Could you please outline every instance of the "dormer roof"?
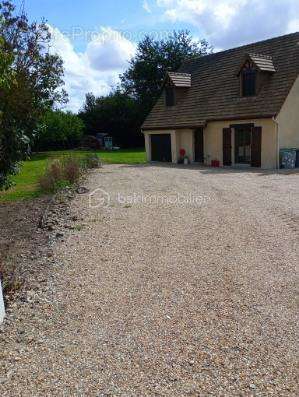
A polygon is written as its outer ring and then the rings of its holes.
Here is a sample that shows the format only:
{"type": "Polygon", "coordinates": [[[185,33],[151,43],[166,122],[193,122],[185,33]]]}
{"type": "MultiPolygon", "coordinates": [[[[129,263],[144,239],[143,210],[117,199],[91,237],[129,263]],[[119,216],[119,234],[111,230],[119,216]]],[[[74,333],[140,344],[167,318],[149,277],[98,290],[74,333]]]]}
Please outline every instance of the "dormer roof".
{"type": "Polygon", "coordinates": [[[187,73],[169,72],[168,72],[166,76],[166,81],[168,80],[171,84],[172,85],[179,88],[190,88],[191,86],[191,74],[187,73]]]}
{"type": "Polygon", "coordinates": [[[238,75],[239,75],[245,63],[249,61],[253,63],[257,68],[259,70],[262,72],[268,72],[272,73],[276,72],[275,66],[274,65],[272,56],[259,54],[251,53],[249,53],[245,55],[244,59],[245,59],[238,71],[238,75]]]}

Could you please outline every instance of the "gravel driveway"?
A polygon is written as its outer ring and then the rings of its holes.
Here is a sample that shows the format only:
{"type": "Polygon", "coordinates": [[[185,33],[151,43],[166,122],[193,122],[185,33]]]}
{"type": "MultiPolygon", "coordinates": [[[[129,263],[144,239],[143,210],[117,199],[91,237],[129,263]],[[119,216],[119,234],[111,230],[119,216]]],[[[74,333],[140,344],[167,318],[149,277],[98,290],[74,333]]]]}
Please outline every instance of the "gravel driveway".
{"type": "Polygon", "coordinates": [[[88,195],[79,195],[72,203],[72,213],[85,219],[56,246],[55,256],[62,264],[53,269],[54,277],[31,305],[23,305],[11,327],[7,329],[6,341],[0,352],[0,396],[124,396],[159,395],[166,396],[207,395],[244,396],[259,395],[296,396],[296,378],[297,308],[295,298],[297,284],[299,197],[299,175],[173,166],[136,166],[112,165],[91,174],[87,185],[91,190],[100,188],[109,193],[110,202],[99,200],[104,193],[98,190],[90,201],[88,195]]]}

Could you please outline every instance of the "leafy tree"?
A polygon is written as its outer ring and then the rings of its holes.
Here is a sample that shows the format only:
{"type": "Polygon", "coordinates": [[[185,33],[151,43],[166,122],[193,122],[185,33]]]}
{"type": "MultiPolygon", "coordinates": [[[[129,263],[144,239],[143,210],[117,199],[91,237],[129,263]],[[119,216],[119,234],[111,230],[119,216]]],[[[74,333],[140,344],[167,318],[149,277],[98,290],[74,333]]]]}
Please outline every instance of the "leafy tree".
{"type": "Polygon", "coordinates": [[[0,131],[0,188],[9,186],[9,175],[15,173],[19,162],[28,154],[31,141],[36,131],[36,126],[42,114],[56,103],[66,101],[65,91],[60,89],[63,84],[63,66],[62,61],[58,56],[49,54],[49,46],[51,37],[47,26],[44,22],[31,24],[25,14],[19,15],[15,13],[15,7],[11,1],[0,1],[0,29],[1,45],[0,50],[1,56],[0,67],[5,69],[5,73],[0,82],[0,131]]]}
{"type": "Polygon", "coordinates": [[[83,122],[78,116],[73,114],[70,112],[65,112],[58,110],[54,111],[49,109],[42,118],[37,130],[37,134],[34,146],[34,150],[44,150],[67,149],[76,147],[80,143],[83,133],[84,126],[83,122]]]}
{"type": "Polygon", "coordinates": [[[6,117],[2,103],[3,98],[6,92],[15,88],[17,84],[14,71],[12,68],[14,57],[12,53],[7,53],[4,49],[4,41],[2,37],[0,37],[0,187],[8,187],[7,174],[15,172],[15,164],[18,159],[21,146],[23,142],[23,135],[14,129],[14,134],[10,134],[3,128],[6,117]]]}
{"type": "Polygon", "coordinates": [[[184,60],[204,55],[210,52],[211,48],[205,40],[198,42],[194,41],[189,32],[185,31],[175,32],[163,40],[155,40],[149,36],[145,37],[138,45],[136,54],[131,61],[128,69],[121,77],[121,85],[115,92],[106,97],[97,98],[91,94],[87,94],[85,104],[80,115],[85,124],[87,134],[94,134],[97,132],[108,132],[112,134],[115,139],[116,144],[127,146],[139,146],[144,144],[143,138],[140,131],[141,124],[160,94],[162,85],[166,72],[170,68],[174,71],[178,69],[184,60]]]}
{"type": "Polygon", "coordinates": [[[97,98],[93,93],[87,93],[85,98],[85,102],[82,109],[79,113],[79,117],[83,120],[85,127],[84,132],[88,135],[96,135],[96,133],[103,132],[102,130],[103,128],[100,123],[102,117],[101,113],[100,108],[101,107],[99,103],[103,102],[106,97],[104,96],[97,98]]]}
{"type": "Polygon", "coordinates": [[[176,71],[182,64],[186,60],[208,54],[212,50],[206,40],[198,41],[194,41],[192,37],[188,31],[175,32],[163,40],[155,40],[148,35],[138,44],[136,56],[131,60],[129,68],[121,77],[121,81],[122,87],[126,93],[135,98],[140,108],[141,120],[145,117],[150,110],[160,94],[163,81],[168,70],[176,71]]]}
{"type": "Polygon", "coordinates": [[[139,120],[137,112],[136,101],[132,98],[119,90],[116,91],[105,97],[105,96],[97,98],[91,94],[87,94],[85,104],[79,115],[83,120],[85,125],[86,133],[94,135],[99,132],[103,132],[111,134],[115,145],[119,145],[122,147],[140,147],[144,144],[142,134],[141,136],[139,120]]]}
{"type": "Polygon", "coordinates": [[[9,54],[4,51],[4,41],[2,37],[0,37],[0,83],[1,91],[8,86],[9,82],[13,81],[12,80],[13,74],[11,68],[12,63],[14,58],[13,54],[9,54]]]}

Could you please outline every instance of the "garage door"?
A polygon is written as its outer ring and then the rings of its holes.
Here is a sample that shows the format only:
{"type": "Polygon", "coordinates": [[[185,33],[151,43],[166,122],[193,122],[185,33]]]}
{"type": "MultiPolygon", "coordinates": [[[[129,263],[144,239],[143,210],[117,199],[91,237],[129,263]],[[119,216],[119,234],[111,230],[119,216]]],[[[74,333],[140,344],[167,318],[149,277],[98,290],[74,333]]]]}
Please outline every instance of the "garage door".
{"type": "Polygon", "coordinates": [[[171,135],[169,134],[155,134],[151,135],[151,152],[152,150],[151,157],[152,161],[169,162],[173,161],[172,160],[171,149],[171,135]]]}

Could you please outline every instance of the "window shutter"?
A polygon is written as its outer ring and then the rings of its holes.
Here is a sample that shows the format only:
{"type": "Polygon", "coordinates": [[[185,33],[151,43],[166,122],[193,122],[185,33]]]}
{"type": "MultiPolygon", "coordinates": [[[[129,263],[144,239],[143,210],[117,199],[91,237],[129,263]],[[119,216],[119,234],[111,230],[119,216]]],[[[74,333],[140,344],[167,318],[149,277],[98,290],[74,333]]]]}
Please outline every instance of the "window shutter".
{"type": "Polygon", "coordinates": [[[231,151],[232,147],[231,142],[231,129],[229,128],[224,128],[223,131],[223,165],[225,166],[229,166],[232,164],[231,157],[231,151]]]}
{"type": "Polygon", "coordinates": [[[262,134],[262,127],[254,127],[252,130],[251,149],[251,166],[254,167],[261,167],[261,154],[262,134]]]}

